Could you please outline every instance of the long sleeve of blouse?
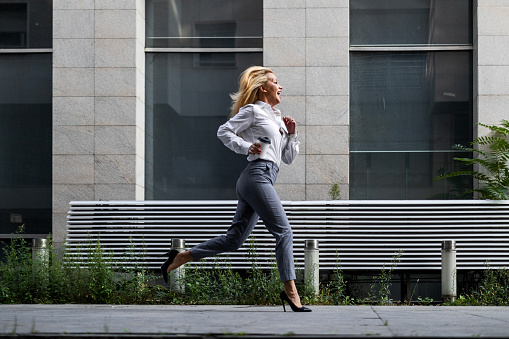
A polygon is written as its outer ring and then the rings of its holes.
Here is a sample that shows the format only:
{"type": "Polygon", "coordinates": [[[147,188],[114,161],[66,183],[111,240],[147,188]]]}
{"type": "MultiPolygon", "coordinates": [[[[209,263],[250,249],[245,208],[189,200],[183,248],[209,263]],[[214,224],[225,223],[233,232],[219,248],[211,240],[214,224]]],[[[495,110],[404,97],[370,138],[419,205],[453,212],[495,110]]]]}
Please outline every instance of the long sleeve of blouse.
{"type": "Polygon", "coordinates": [[[287,164],[291,164],[295,159],[297,156],[299,152],[299,147],[300,143],[297,139],[297,134],[290,134],[288,138],[286,138],[286,144],[282,151],[282,161],[287,164]]]}
{"type": "Polygon", "coordinates": [[[272,108],[267,104],[259,101],[254,104],[250,104],[241,108],[237,114],[224,124],[219,127],[217,135],[226,147],[239,154],[248,155],[248,161],[252,161],[260,158],[259,155],[248,154],[249,147],[256,142],[258,137],[263,136],[267,137],[272,141],[266,155],[263,159],[273,161],[279,166],[281,161],[287,164],[291,164],[299,153],[299,142],[296,134],[289,135],[286,127],[282,121],[280,111],[272,108]]]}
{"type": "Polygon", "coordinates": [[[248,155],[249,147],[253,144],[243,139],[240,135],[242,132],[249,128],[252,124],[254,120],[254,115],[247,111],[243,110],[230,119],[224,124],[219,127],[217,134],[218,138],[222,141],[224,145],[230,149],[238,154],[248,155]]]}

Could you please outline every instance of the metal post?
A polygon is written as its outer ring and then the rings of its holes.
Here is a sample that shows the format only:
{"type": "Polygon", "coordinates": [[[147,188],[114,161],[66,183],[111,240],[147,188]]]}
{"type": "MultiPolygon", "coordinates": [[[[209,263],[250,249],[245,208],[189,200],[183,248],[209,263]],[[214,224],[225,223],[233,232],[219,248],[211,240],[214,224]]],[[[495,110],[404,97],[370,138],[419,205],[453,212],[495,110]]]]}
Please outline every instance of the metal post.
{"type": "Polygon", "coordinates": [[[305,271],[304,269],[305,277],[305,282],[314,293],[316,296],[319,292],[319,247],[318,240],[305,240],[305,246],[304,250],[305,256],[305,271]]]}
{"type": "Polygon", "coordinates": [[[32,240],[32,256],[33,262],[38,264],[45,265],[49,264],[49,246],[48,239],[44,238],[38,238],[32,240]]]}
{"type": "MultiPolygon", "coordinates": [[[[185,290],[185,270],[183,266],[182,266],[174,270],[169,273],[170,285],[170,289],[183,293],[185,290]]],[[[181,252],[185,250],[185,239],[173,238],[171,241],[171,249],[175,249],[181,252]]]]}
{"type": "Polygon", "coordinates": [[[37,238],[32,240],[32,256],[33,268],[34,272],[41,272],[40,277],[44,280],[38,283],[43,283],[47,282],[48,278],[49,261],[50,255],[49,250],[49,240],[45,238],[37,238]]]}
{"type": "Polygon", "coordinates": [[[455,301],[457,294],[457,283],[456,254],[456,245],[455,241],[451,240],[447,240],[442,242],[441,259],[442,266],[441,271],[441,281],[442,301],[455,301]]]}

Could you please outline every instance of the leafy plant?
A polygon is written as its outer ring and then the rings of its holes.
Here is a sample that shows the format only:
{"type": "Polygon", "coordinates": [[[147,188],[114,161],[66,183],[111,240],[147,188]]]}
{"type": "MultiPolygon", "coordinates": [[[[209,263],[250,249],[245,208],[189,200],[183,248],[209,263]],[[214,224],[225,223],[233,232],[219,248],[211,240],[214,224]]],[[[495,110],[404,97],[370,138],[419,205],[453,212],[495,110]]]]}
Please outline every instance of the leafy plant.
{"type": "Polygon", "coordinates": [[[448,183],[449,189],[447,192],[439,193],[432,196],[427,199],[434,200],[449,200],[468,199],[472,199],[471,181],[468,176],[464,175],[452,176],[447,176],[451,173],[444,168],[441,168],[436,171],[437,178],[443,178],[448,183]]]}
{"type": "Polygon", "coordinates": [[[470,170],[458,171],[451,173],[438,176],[435,180],[451,178],[461,176],[470,176],[479,181],[479,187],[468,192],[478,192],[480,199],[505,200],[509,199],[509,121],[503,119],[501,126],[492,125],[478,124],[491,130],[492,135],[479,137],[470,143],[471,146],[477,145],[477,147],[467,147],[460,145],[455,145],[454,148],[460,150],[474,153],[474,158],[454,158],[454,160],[459,161],[469,166],[477,165],[479,170],[474,169],[470,170]]]}
{"type": "Polygon", "coordinates": [[[258,300],[258,303],[265,304],[272,304],[279,303],[279,294],[283,287],[279,277],[275,256],[272,255],[270,269],[267,273],[261,270],[258,264],[257,246],[253,236],[251,234],[250,239],[250,245],[246,259],[251,262],[251,269],[248,271],[246,284],[247,290],[246,292],[250,294],[254,300],[258,300]]]}
{"type": "Polygon", "coordinates": [[[328,193],[331,200],[340,200],[341,198],[341,191],[338,183],[334,183],[331,187],[328,193]]]}
{"type": "Polygon", "coordinates": [[[483,273],[483,275],[478,287],[470,294],[466,295],[462,295],[451,305],[470,305],[475,306],[480,305],[487,306],[485,305],[494,306],[509,306],[509,272],[506,268],[492,269],[488,267],[483,273]]]}
{"type": "Polygon", "coordinates": [[[262,270],[258,262],[257,246],[252,235],[250,238],[248,252],[246,256],[246,261],[251,262],[251,267],[243,274],[233,270],[229,256],[218,258],[202,259],[202,264],[210,267],[206,269],[201,266],[191,268],[187,267],[184,276],[185,292],[166,290],[157,292],[162,303],[189,304],[246,304],[273,305],[279,302],[278,296],[282,289],[274,255],[271,256],[270,269],[262,270]]]}
{"type": "MultiPolygon", "coordinates": [[[[139,258],[141,264],[136,264],[132,267],[125,267],[118,261],[113,259],[112,253],[105,253],[101,247],[99,241],[95,242],[90,241],[82,246],[89,249],[73,255],[64,247],[63,252],[60,256],[55,250],[50,238],[48,238],[49,245],[43,256],[32,255],[32,248],[24,238],[12,238],[10,245],[4,248],[5,260],[0,263],[0,303],[107,303],[111,304],[122,303],[145,303],[153,298],[157,289],[150,286],[150,281],[154,278],[147,273],[143,265],[144,259],[139,258]]],[[[135,247],[133,243],[125,255],[130,256],[135,247]]]]}
{"type": "Polygon", "coordinates": [[[343,272],[340,259],[338,254],[336,251],[336,263],[329,281],[321,290],[321,298],[325,304],[336,305],[350,305],[355,303],[355,299],[347,294],[347,281],[343,272]]]}
{"type": "Polygon", "coordinates": [[[420,305],[422,305],[427,306],[432,304],[434,300],[432,298],[428,297],[418,297],[417,300],[420,305]]]}
{"type": "Polygon", "coordinates": [[[376,278],[376,283],[378,286],[378,293],[375,292],[376,288],[375,284],[371,284],[371,289],[369,297],[365,300],[366,302],[373,303],[381,305],[388,305],[392,304],[392,300],[390,297],[390,290],[393,270],[398,264],[401,260],[401,257],[404,251],[400,251],[396,252],[392,258],[388,268],[384,264],[381,271],[380,275],[376,278]]]}
{"type": "Polygon", "coordinates": [[[390,290],[392,275],[393,270],[401,260],[402,251],[398,251],[392,258],[388,269],[383,265],[379,281],[380,285],[379,294],[379,303],[384,304],[389,304],[393,302],[390,298],[390,290]]]}

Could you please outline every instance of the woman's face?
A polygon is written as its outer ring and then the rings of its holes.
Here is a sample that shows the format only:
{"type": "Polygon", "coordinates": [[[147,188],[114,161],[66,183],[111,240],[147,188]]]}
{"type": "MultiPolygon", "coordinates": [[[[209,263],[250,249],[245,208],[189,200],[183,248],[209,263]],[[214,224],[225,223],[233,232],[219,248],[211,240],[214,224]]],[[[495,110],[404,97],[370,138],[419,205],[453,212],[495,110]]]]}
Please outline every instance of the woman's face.
{"type": "Polygon", "coordinates": [[[261,93],[262,95],[260,99],[268,103],[273,107],[281,102],[281,92],[283,88],[279,83],[276,77],[272,72],[267,74],[268,80],[266,84],[261,88],[261,93]]]}

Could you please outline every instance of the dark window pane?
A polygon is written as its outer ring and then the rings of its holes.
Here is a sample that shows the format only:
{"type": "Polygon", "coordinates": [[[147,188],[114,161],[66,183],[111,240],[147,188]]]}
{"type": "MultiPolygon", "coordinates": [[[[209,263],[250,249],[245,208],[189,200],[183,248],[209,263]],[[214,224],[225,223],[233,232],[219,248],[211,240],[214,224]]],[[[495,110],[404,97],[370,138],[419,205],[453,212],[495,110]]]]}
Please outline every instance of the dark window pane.
{"type": "Polygon", "coordinates": [[[233,53],[225,58],[229,60],[227,68],[221,62],[215,63],[210,61],[222,61],[225,56],[221,53],[148,53],[146,57],[147,70],[146,153],[146,199],[236,199],[235,184],[240,173],[247,163],[245,156],[236,154],[225,147],[216,136],[217,128],[227,120],[231,101],[229,94],[237,90],[239,74],[249,66],[262,63],[262,53],[233,53]]]}
{"type": "Polygon", "coordinates": [[[0,123],[0,233],[13,233],[18,225],[25,224],[26,233],[48,234],[51,230],[51,218],[52,196],[51,191],[52,165],[52,55],[45,54],[0,54],[0,123]]]}
{"type": "Polygon", "coordinates": [[[173,1],[161,0],[147,0],[146,5],[147,18],[146,23],[146,47],[167,47],[224,48],[261,48],[263,33],[263,15],[262,0],[177,0],[173,1]]]}
{"type": "Polygon", "coordinates": [[[0,0],[0,48],[52,48],[52,0],[0,0]]]}
{"type": "Polygon", "coordinates": [[[472,0],[442,0],[438,1],[420,0],[350,0],[350,45],[357,45],[472,45],[472,0]]]}
{"type": "Polygon", "coordinates": [[[9,47],[14,48],[23,48],[27,46],[27,22],[28,12],[26,3],[17,4],[13,3],[8,4],[0,3],[0,47],[5,48],[9,47]]]}
{"type": "Polygon", "coordinates": [[[472,140],[472,57],[470,52],[435,52],[419,53],[401,52],[395,53],[350,53],[351,79],[350,117],[351,121],[351,151],[399,151],[450,150],[452,145],[459,143],[467,143],[472,140]]]}
{"type": "Polygon", "coordinates": [[[472,52],[435,52],[413,53],[408,52],[366,53],[351,52],[350,56],[351,76],[350,118],[351,184],[350,199],[425,199],[437,193],[431,188],[436,185],[431,181],[440,169],[453,170],[452,154],[451,149],[454,144],[468,144],[472,139],[472,52]]]}
{"type": "Polygon", "coordinates": [[[472,180],[468,177],[459,177],[452,180],[432,180],[440,174],[465,169],[462,165],[454,161],[452,157],[469,157],[469,153],[459,152],[364,152],[350,153],[350,199],[388,200],[443,199],[472,199],[471,194],[465,195],[464,191],[472,188],[472,180]]]}

